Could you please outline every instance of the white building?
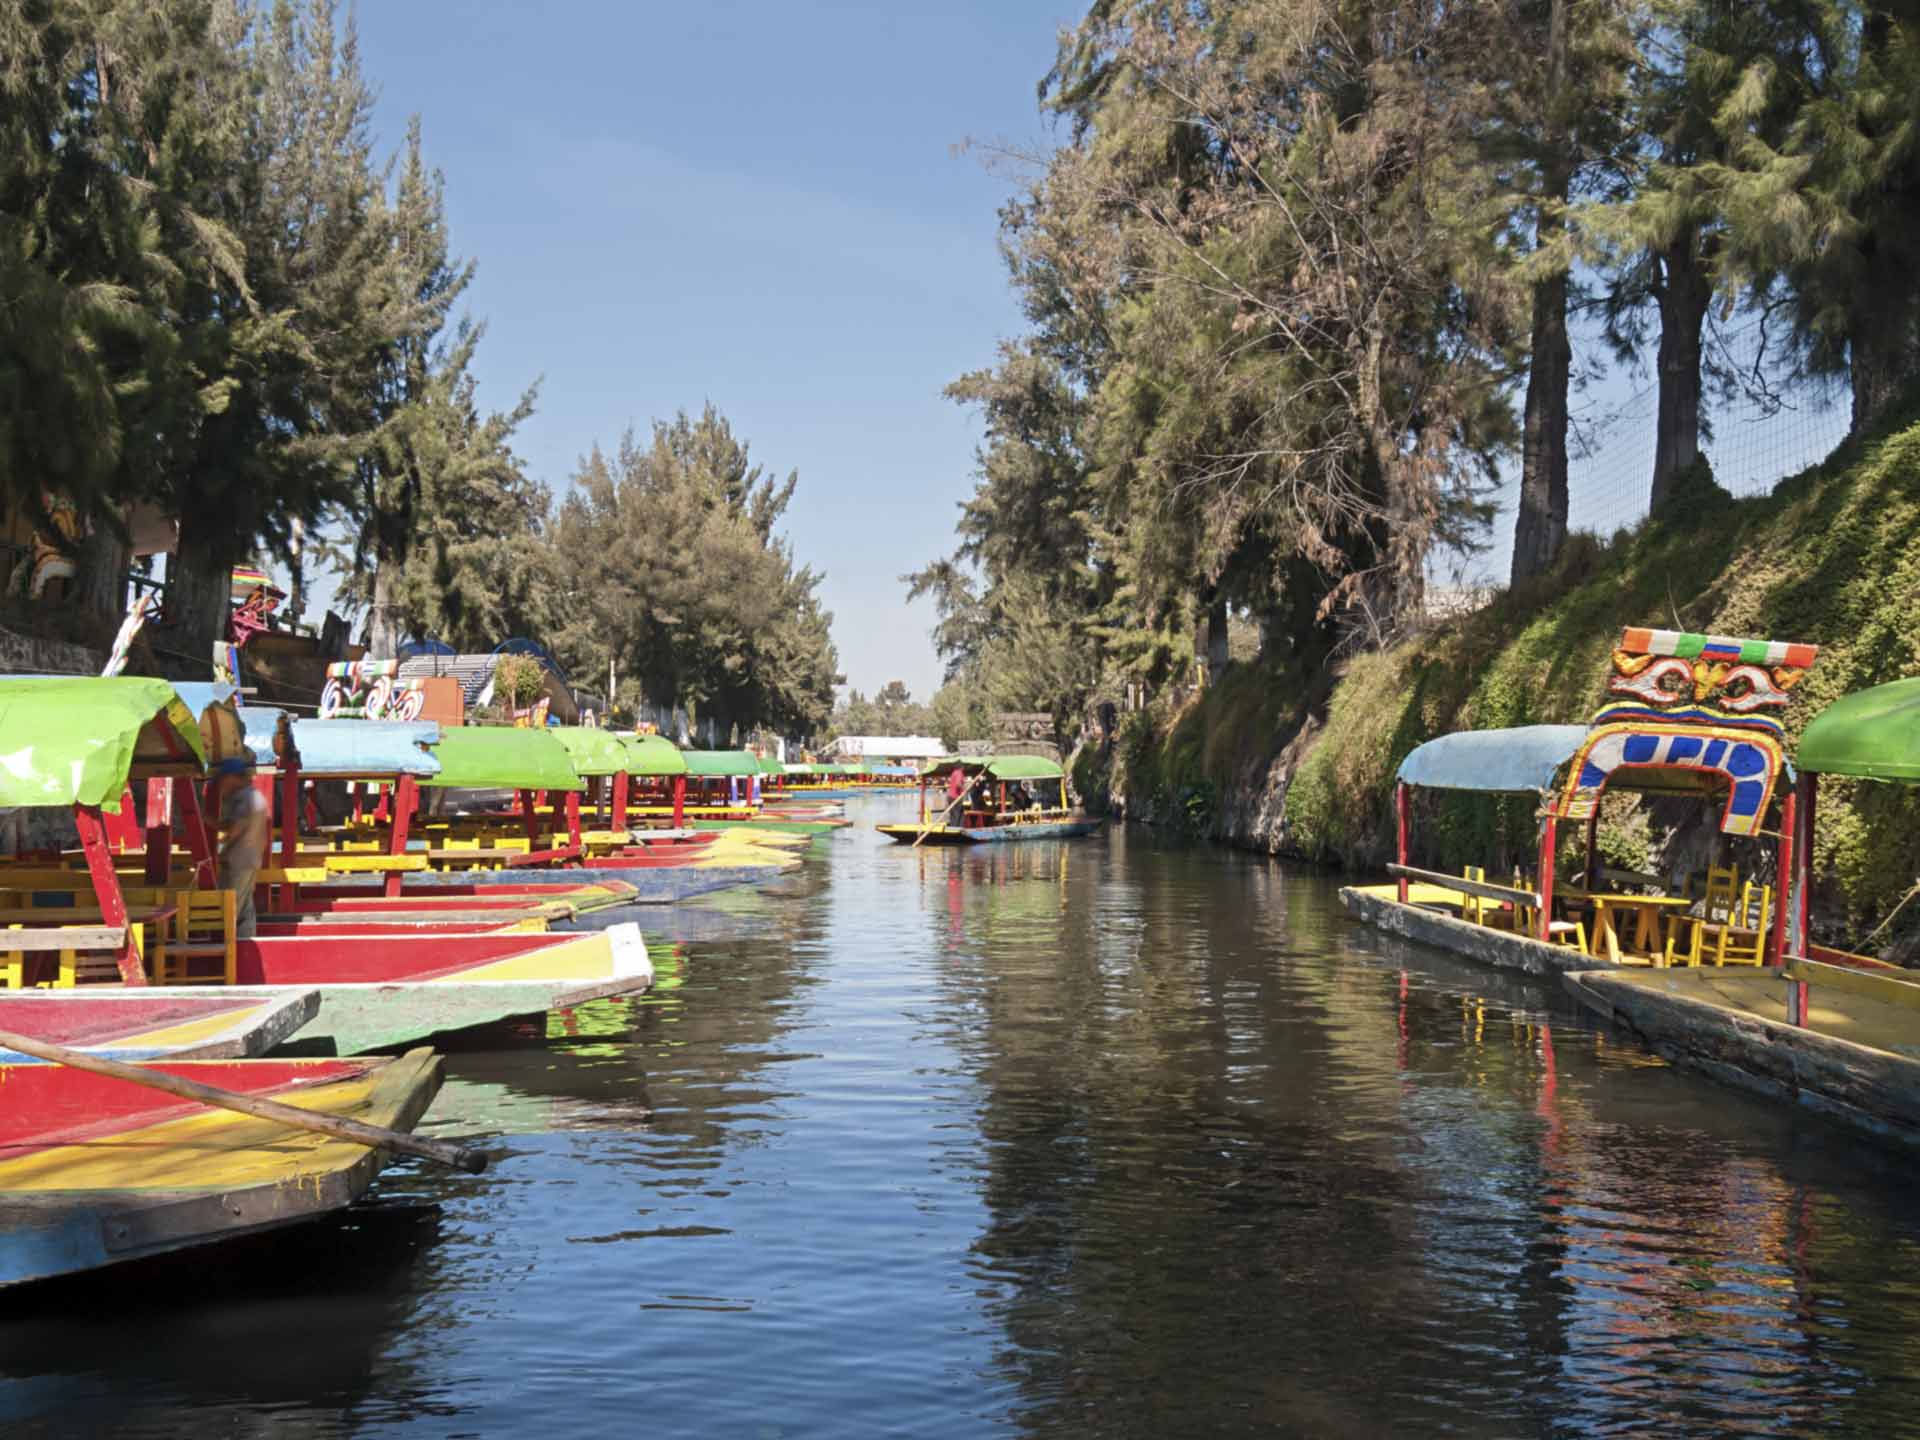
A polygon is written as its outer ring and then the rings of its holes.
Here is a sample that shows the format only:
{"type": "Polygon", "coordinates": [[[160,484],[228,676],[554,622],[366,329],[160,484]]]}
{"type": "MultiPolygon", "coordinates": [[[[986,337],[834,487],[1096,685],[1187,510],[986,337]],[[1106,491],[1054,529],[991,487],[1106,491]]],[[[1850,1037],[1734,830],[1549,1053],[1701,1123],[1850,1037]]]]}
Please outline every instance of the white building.
{"type": "Polygon", "coordinates": [[[940,738],[921,736],[840,736],[834,740],[832,748],[834,755],[841,760],[867,759],[882,760],[924,760],[938,758],[948,753],[940,738]]]}

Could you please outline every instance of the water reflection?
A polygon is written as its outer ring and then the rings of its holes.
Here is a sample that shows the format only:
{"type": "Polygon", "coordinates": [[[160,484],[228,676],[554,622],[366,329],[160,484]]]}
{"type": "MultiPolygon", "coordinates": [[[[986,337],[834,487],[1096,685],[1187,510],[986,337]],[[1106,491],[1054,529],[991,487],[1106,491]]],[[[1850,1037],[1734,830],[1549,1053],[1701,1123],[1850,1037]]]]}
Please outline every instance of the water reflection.
{"type": "Polygon", "coordinates": [[[1490,974],[1346,923],[1326,877],[1125,830],[1084,841],[909,852],[864,827],[902,802],[853,802],[861,827],[830,838],[774,892],[736,892],[642,917],[662,980],[644,1000],[600,1003],[454,1052],[436,1129],[497,1135],[505,1158],[482,1178],[403,1168],[383,1182],[380,1206],[166,1280],[102,1281],[0,1319],[0,1400],[9,1433],[498,1434],[561,1426],[587,1434],[972,1435],[1013,1427],[1045,1435],[1766,1433],[1887,1434],[1909,1430],[1919,1311],[1910,1161],[1672,1069],[1588,1021],[1543,984],[1490,974]]]}

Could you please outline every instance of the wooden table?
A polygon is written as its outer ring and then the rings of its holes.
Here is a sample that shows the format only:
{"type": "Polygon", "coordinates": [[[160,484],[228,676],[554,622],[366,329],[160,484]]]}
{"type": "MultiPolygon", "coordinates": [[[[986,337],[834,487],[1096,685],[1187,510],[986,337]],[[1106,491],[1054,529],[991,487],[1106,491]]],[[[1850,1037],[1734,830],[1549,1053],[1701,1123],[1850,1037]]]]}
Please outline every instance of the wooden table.
{"type": "Polygon", "coordinates": [[[1664,944],[1657,932],[1661,913],[1684,910],[1696,902],[1686,897],[1621,893],[1590,892],[1574,887],[1566,887],[1557,892],[1559,898],[1592,905],[1594,912],[1593,932],[1590,938],[1589,950],[1596,954],[1604,946],[1607,960],[1616,965],[1623,963],[1615,911],[1633,912],[1635,953],[1646,955],[1657,965],[1663,964],[1664,944]]]}

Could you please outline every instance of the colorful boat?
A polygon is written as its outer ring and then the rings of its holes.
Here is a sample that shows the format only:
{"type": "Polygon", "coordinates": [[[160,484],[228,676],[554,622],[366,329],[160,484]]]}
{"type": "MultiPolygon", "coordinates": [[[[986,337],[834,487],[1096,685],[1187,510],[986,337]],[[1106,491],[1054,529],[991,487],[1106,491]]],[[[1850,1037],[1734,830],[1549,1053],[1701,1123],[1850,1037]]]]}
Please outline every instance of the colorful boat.
{"type": "MultiPolygon", "coordinates": [[[[1608,790],[1691,796],[1718,809],[1718,833],[1743,840],[1792,833],[1794,808],[1781,714],[1818,653],[1813,646],[1628,628],[1613,655],[1608,700],[1587,726],[1548,725],[1445,735],[1412,749],[1399,768],[1396,787],[1397,856],[1391,885],[1345,887],[1340,897],[1351,914],[1380,928],[1457,951],[1494,966],[1547,973],[1636,965],[1666,969],[1677,935],[1699,933],[1698,897],[1668,893],[1664,878],[1605,868],[1596,849],[1600,800],[1608,790]],[[1538,834],[1533,869],[1502,885],[1479,870],[1457,876],[1410,865],[1412,796],[1418,789],[1532,797],[1537,806],[1538,834]],[[1584,861],[1574,886],[1558,878],[1561,822],[1584,826],[1584,861]]],[[[1741,930],[1753,940],[1738,952],[1745,964],[1779,953],[1783,908],[1770,900],[1779,890],[1749,882],[1761,920],[1741,930]]],[[[1791,842],[1777,849],[1776,874],[1787,877],[1791,842]]]]}
{"type": "MultiPolygon", "coordinates": [[[[277,989],[266,991],[94,987],[74,995],[48,991],[0,991],[0,1030],[122,1061],[157,1059],[239,1059],[260,1056],[287,1040],[315,1017],[321,1000],[318,990],[277,989]]],[[[33,1064],[32,1059],[0,1046],[0,1064],[33,1064]]]]}
{"type": "Polygon", "coordinates": [[[348,1051],[400,1045],[442,1032],[644,989],[652,979],[645,944],[631,923],[588,934],[516,933],[504,930],[356,934],[352,927],[238,939],[231,894],[211,888],[212,848],[192,785],[210,751],[243,742],[238,719],[203,728],[171,685],[160,680],[114,678],[0,681],[0,754],[0,805],[71,808],[82,844],[83,871],[28,863],[0,869],[0,892],[11,902],[0,938],[0,983],[15,990],[44,985],[76,998],[102,985],[244,985],[322,992],[322,1017],[308,1026],[299,1043],[348,1051]],[[144,884],[124,885],[109,831],[146,841],[144,884]],[[176,817],[188,832],[188,870],[179,875],[169,831],[176,817]],[[148,784],[147,824],[141,828],[132,813],[131,784],[148,784]]]}
{"type": "MultiPolygon", "coordinates": [[[[365,1192],[386,1160],[384,1151],[201,1105],[130,1083],[52,1064],[0,1064],[0,1090],[10,1102],[0,1108],[0,1286],[44,1280],[289,1226],[345,1208],[365,1192]]],[[[411,1131],[441,1086],[440,1057],[421,1049],[393,1059],[166,1061],[145,1067],[235,1091],[400,1131],[411,1131]]]]}
{"type": "Polygon", "coordinates": [[[1070,806],[1064,770],[1057,762],[1042,757],[1015,755],[942,759],[932,762],[920,773],[918,822],[910,824],[883,824],[876,827],[880,833],[904,844],[973,844],[1072,838],[1093,834],[1102,822],[1070,806]]]}
{"type": "Polygon", "coordinates": [[[1762,1094],[1792,1102],[1875,1136],[1920,1146],[1920,986],[1911,970],[1814,943],[1809,929],[1814,821],[1821,775],[1872,783],[1920,784],[1920,677],[1892,682],[1843,698],[1809,722],[1797,748],[1798,781],[1790,817],[1783,822],[1791,868],[1780,963],[1762,969],[1589,973],[1567,976],[1567,988],[1583,1005],[1629,1030],[1663,1056],[1762,1094]]]}

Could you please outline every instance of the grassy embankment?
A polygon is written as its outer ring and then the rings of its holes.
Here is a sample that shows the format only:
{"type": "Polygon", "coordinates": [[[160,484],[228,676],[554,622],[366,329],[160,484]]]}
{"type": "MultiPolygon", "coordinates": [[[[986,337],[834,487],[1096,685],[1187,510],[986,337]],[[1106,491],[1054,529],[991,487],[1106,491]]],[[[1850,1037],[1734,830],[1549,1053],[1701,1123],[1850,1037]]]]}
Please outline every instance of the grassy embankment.
{"type": "MultiPolygon", "coordinates": [[[[1246,844],[1355,869],[1376,868],[1390,854],[1392,777],[1401,758],[1419,742],[1453,730],[1586,720],[1602,701],[1611,648],[1626,623],[1807,642],[1823,647],[1789,720],[1794,730],[1843,694],[1920,671],[1920,423],[1847,447],[1758,500],[1734,500],[1701,472],[1660,516],[1604,542],[1576,535],[1554,575],[1406,644],[1354,660],[1331,684],[1257,664],[1238,666],[1182,713],[1129,715],[1112,755],[1110,777],[1093,756],[1081,766],[1082,793],[1123,792],[1131,811],[1246,844]]],[[[1823,789],[1816,849],[1816,924],[1822,932],[1857,940],[1888,914],[1920,876],[1920,787],[1829,782],[1823,789]]],[[[1531,845],[1531,804],[1516,799],[1424,797],[1417,822],[1421,861],[1447,869],[1470,863],[1508,864],[1531,845]]],[[[1616,863],[1657,864],[1678,813],[1673,802],[1646,809],[1625,797],[1610,797],[1603,814],[1602,848],[1616,863]]]]}

